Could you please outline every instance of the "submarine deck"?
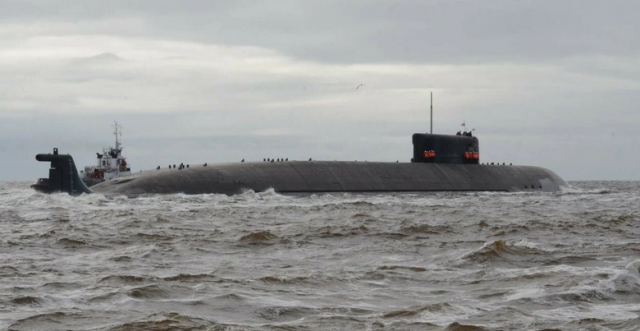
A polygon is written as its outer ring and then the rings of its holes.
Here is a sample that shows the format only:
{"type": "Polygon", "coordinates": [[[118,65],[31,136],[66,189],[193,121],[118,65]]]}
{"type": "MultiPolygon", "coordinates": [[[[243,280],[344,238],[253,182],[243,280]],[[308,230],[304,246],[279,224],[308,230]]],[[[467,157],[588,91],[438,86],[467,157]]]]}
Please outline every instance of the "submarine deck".
{"type": "Polygon", "coordinates": [[[108,194],[122,194],[132,196],[144,194],[162,193],[166,194],[173,193],[199,194],[210,193],[235,194],[247,190],[262,191],[272,188],[279,193],[350,192],[408,192],[431,191],[556,191],[566,184],[561,178],[548,169],[530,166],[478,165],[423,163],[357,162],[343,161],[290,161],[271,163],[266,162],[222,164],[194,166],[182,169],[165,169],[145,172],[101,183],[92,187],[92,191],[108,194]]]}

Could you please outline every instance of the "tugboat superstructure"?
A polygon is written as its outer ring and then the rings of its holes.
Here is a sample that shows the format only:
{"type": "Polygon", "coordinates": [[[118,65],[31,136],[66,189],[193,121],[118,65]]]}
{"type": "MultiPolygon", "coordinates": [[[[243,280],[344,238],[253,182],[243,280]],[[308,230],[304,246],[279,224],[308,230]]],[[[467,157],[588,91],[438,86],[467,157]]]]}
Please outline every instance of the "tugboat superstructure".
{"type": "Polygon", "coordinates": [[[102,153],[96,153],[97,162],[95,166],[86,166],[82,174],[82,179],[88,187],[102,182],[131,174],[130,167],[122,153],[123,148],[121,142],[121,137],[122,133],[121,126],[116,122],[114,122],[114,126],[115,146],[104,148],[102,153]]]}

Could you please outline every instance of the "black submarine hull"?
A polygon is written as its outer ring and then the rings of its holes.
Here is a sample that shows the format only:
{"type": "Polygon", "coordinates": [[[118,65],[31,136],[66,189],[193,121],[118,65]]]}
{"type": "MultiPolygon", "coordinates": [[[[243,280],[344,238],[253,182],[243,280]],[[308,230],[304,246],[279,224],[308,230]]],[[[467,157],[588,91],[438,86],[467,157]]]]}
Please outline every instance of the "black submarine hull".
{"type": "Polygon", "coordinates": [[[143,172],[129,177],[120,178],[98,184],[90,188],[95,192],[107,194],[120,194],[131,196],[146,194],[169,194],[174,193],[197,194],[217,193],[226,194],[236,194],[247,190],[260,191],[271,189],[281,193],[358,192],[410,192],[433,191],[557,191],[567,184],[561,178],[548,169],[530,166],[430,163],[347,162],[339,161],[291,161],[271,163],[267,162],[226,164],[193,167],[181,169],[167,169],[143,172]]]}

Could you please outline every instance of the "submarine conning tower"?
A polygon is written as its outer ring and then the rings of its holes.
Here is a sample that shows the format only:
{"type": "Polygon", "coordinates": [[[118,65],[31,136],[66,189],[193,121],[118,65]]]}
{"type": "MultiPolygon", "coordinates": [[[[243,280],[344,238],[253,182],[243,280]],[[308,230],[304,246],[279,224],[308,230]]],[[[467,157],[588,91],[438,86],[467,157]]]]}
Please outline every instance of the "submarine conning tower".
{"type": "Polygon", "coordinates": [[[479,141],[477,137],[473,136],[471,132],[459,133],[455,135],[446,135],[423,133],[417,133],[412,135],[413,149],[413,157],[411,161],[415,163],[435,163],[458,164],[479,164],[479,141]]]}

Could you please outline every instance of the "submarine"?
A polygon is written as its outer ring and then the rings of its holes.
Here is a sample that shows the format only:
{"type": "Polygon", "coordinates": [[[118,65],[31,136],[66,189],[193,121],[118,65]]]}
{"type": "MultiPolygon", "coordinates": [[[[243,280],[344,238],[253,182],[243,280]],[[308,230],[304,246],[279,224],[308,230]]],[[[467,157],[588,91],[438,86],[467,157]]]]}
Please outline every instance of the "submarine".
{"type": "Polygon", "coordinates": [[[490,191],[502,192],[531,191],[555,192],[566,186],[566,182],[552,171],[541,167],[500,164],[480,164],[479,139],[470,132],[459,132],[454,135],[426,133],[416,133],[412,135],[413,155],[410,162],[329,161],[281,161],[205,164],[175,168],[150,170],[105,181],[89,188],[80,178],[71,155],[59,153],[56,147],[52,153],[36,155],[36,161],[50,162],[49,177],[40,179],[31,187],[42,192],[66,192],[72,195],[95,192],[110,195],[124,195],[132,197],[147,194],[236,194],[249,190],[257,192],[271,189],[279,193],[378,192],[490,191]]]}

